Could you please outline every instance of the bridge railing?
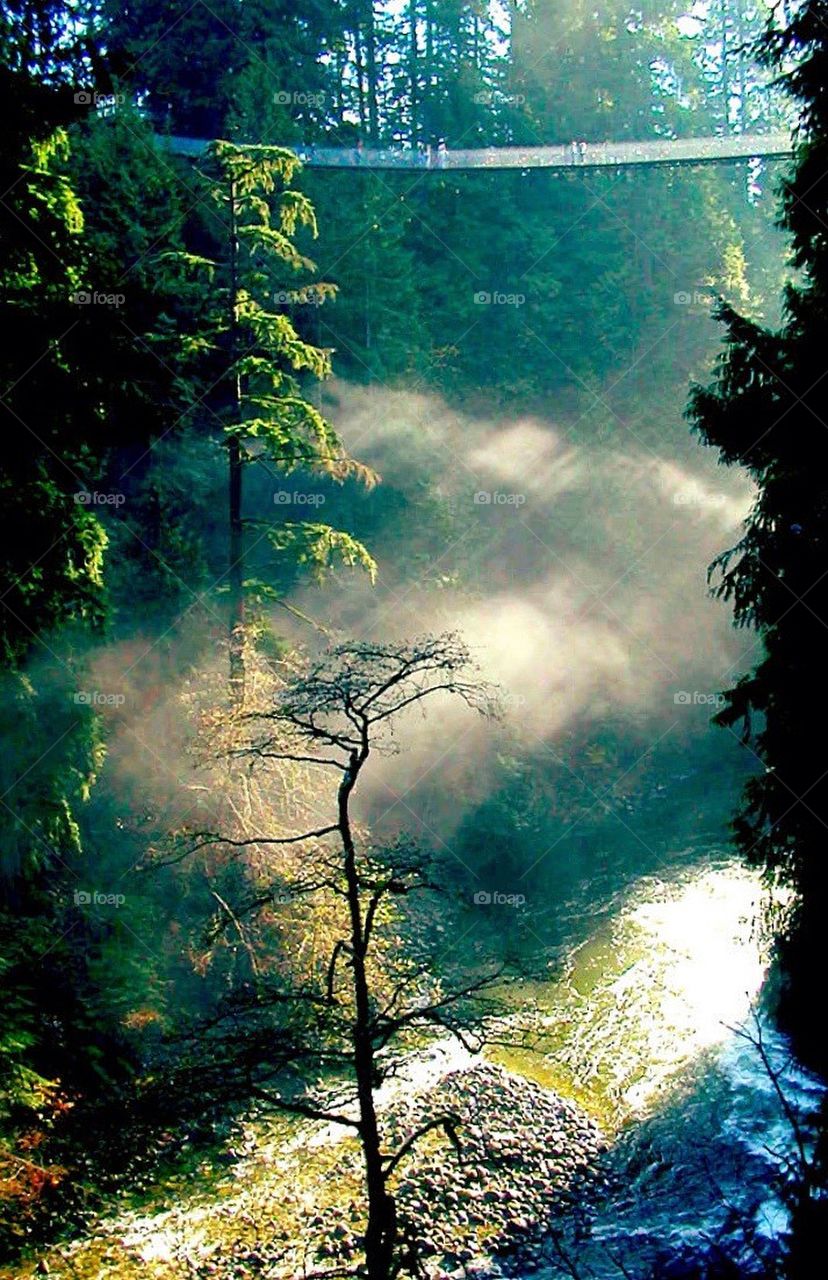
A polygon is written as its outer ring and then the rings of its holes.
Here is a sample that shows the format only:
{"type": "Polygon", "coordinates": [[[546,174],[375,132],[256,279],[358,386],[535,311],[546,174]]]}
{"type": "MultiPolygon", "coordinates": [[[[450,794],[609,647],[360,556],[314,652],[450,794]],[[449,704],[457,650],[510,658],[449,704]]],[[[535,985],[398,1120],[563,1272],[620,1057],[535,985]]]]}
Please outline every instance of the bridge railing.
{"type": "Polygon", "coordinates": [[[581,167],[707,161],[790,154],[792,144],[790,134],[782,131],[760,135],[717,136],[659,140],[561,144],[544,146],[471,148],[466,149],[336,148],[301,145],[296,148],[298,155],[310,166],[422,169],[427,170],[488,168],[581,167]]]}
{"type": "MultiPolygon", "coordinates": [[[[545,146],[471,148],[467,149],[333,147],[299,144],[293,148],[301,160],[310,167],[422,170],[566,168],[582,168],[681,163],[701,163],[744,158],[784,156],[791,153],[792,143],[790,133],[780,131],[766,134],[739,135],[592,143],[578,142],[545,146]]],[[[201,140],[173,137],[162,140],[173,150],[181,154],[198,155],[209,145],[201,140]]]]}

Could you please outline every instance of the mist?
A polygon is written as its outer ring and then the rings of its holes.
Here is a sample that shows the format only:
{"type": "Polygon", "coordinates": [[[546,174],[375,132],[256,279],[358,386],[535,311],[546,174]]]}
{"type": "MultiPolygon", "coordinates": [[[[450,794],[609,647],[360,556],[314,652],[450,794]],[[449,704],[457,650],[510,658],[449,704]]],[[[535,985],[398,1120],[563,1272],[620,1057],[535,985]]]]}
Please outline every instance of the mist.
{"type": "MultiPolygon", "coordinates": [[[[332,637],[389,639],[449,629],[462,633],[484,678],[498,687],[507,731],[543,747],[584,722],[634,726],[636,735],[704,734],[718,698],[756,651],[752,638],[733,631],[725,606],[711,597],[706,571],[717,553],[736,542],[753,494],[744,476],[719,468],[701,447],[685,450],[682,421],[671,423],[660,455],[631,434],[622,447],[579,441],[577,423],[532,417],[483,419],[460,412],[435,395],[336,384],[329,395],[332,418],[351,452],[379,471],[383,485],[415,503],[423,492],[451,517],[448,540],[426,524],[413,524],[404,543],[373,544],[380,571],[374,587],[362,575],[341,573],[321,591],[306,585],[293,593],[290,601],[326,628],[332,637]]],[[[438,727],[440,778],[469,785],[491,753],[491,730],[461,709],[448,705],[432,716],[438,727]]],[[[382,781],[395,790],[423,774],[436,725],[413,714],[401,735],[406,752],[381,764],[382,781]]],[[[279,610],[272,623],[313,652],[319,641],[279,610]]]]}

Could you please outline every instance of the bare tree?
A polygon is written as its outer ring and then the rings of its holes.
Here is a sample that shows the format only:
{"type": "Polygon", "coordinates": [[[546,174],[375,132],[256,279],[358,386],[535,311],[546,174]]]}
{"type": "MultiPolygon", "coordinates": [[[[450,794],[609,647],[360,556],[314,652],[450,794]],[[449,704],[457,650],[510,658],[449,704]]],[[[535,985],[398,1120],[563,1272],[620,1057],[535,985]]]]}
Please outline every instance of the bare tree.
{"type": "Polygon", "coordinates": [[[293,834],[234,837],[211,831],[185,832],[171,858],[176,860],[208,846],[220,846],[233,855],[290,847],[294,872],[287,887],[283,870],[232,906],[219,894],[218,926],[242,937],[245,924],[285,896],[327,911],[331,923],[327,956],[306,981],[291,975],[273,983],[255,966],[246,995],[220,1012],[213,1025],[228,1025],[242,1047],[248,1093],[286,1110],[348,1127],[356,1133],[361,1148],[367,1206],[362,1275],[374,1280],[417,1271],[416,1243],[399,1218],[390,1180],[424,1135],[440,1128],[456,1147],[458,1117],[442,1111],[427,1118],[415,1131],[389,1145],[377,1108],[377,1089],[399,1066],[399,1048],[414,1028],[439,1027],[459,1037],[468,1048],[481,1047],[468,1019],[497,974],[480,971],[449,991],[425,958],[399,945],[400,903],[413,893],[437,889],[426,857],[406,840],[379,850],[358,835],[352,813],[352,797],[372,752],[397,751],[393,730],[403,712],[438,694],[454,696],[482,715],[496,710],[491,691],[476,678],[465,644],[454,634],[398,644],[347,643],[327,651],[311,669],[288,682],[268,709],[241,715],[248,732],[231,753],[254,766],[291,763],[332,772],[338,777],[329,818],[293,834]],[[285,1020],[275,1042],[241,1031],[246,1015],[278,1008],[285,1020]],[[336,1082],[325,1088],[306,1088],[304,1081],[328,1077],[336,1082]],[[291,1088],[280,1073],[288,1063],[294,1070],[291,1088]]]}

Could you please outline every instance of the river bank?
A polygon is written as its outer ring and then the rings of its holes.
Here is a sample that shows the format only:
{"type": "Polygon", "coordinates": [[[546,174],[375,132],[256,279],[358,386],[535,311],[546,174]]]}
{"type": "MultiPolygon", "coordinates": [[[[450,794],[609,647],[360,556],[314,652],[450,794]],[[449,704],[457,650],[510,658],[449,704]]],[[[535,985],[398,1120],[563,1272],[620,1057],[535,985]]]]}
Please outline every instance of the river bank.
{"type": "MultiPolygon", "coordinates": [[[[577,1104],[493,1064],[467,1058],[460,1068],[445,1045],[430,1052],[423,1087],[410,1091],[404,1077],[384,1115],[392,1141],[403,1141],[433,1113],[450,1111],[459,1118],[460,1147],[456,1149],[441,1131],[428,1133],[394,1178],[401,1220],[407,1225],[426,1274],[434,1279],[451,1274],[512,1275],[540,1263],[550,1218],[576,1212],[606,1186],[599,1159],[608,1146],[598,1126],[577,1104]]],[[[158,1212],[129,1211],[100,1220],[86,1238],[44,1252],[16,1274],[47,1273],[57,1277],[149,1276],[161,1280],[190,1276],[229,1280],[257,1274],[284,1277],[351,1264],[358,1254],[362,1227],[359,1150],[346,1129],[303,1121],[250,1124],[234,1150],[237,1160],[214,1186],[212,1199],[202,1196],[158,1212]]]]}

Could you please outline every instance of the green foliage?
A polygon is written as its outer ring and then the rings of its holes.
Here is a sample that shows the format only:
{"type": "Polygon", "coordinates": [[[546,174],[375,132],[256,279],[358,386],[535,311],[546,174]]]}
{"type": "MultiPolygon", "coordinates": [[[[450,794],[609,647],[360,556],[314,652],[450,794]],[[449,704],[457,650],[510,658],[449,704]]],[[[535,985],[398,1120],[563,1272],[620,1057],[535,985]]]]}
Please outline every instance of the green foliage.
{"type": "MultiPolygon", "coordinates": [[[[340,482],[353,477],[370,485],[377,477],[348,456],[335,430],[309,398],[305,378],[324,379],[331,373],[330,351],[305,340],[291,311],[321,305],[336,294],[334,285],[324,282],[296,286],[295,277],[313,271],[314,264],[297,246],[295,238],[302,227],[314,238],[318,230],[313,205],[306,195],[290,186],[299,166],[298,157],[284,148],[236,145],[221,140],[210,150],[216,175],[210,192],[221,214],[210,226],[216,243],[211,299],[201,330],[207,348],[218,355],[218,379],[209,370],[199,402],[206,399],[228,445],[239,449],[240,465],[255,464],[287,475],[299,469],[340,482]],[[271,299],[291,309],[275,311],[271,299]]],[[[309,565],[317,578],[335,561],[374,570],[373,558],[353,536],[317,522],[305,525],[293,522],[271,531],[270,544],[280,551],[290,550],[298,565],[309,565]]]]}
{"type": "Polygon", "coordinates": [[[322,581],[334,562],[338,562],[348,566],[362,567],[374,580],[377,568],[376,563],[363,544],[347,533],[333,529],[329,526],[318,522],[304,521],[300,523],[286,522],[268,534],[271,545],[278,551],[290,550],[297,563],[310,567],[317,581],[322,581]]]}
{"type": "Polygon", "coordinates": [[[828,496],[824,421],[828,415],[824,376],[824,336],[828,311],[828,259],[824,229],[828,214],[828,119],[823,88],[828,56],[825,0],[807,0],[784,31],[767,36],[764,57],[783,77],[802,115],[794,172],[784,185],[783,214],[802,279],[787,289],[782,327],[770,330],[723,304],[718,313],[727,334],[713,386],[695,388],[689,412],[704,441],[718,449],[725,464],[744,467],[756,483],[757,496],[740,543],[713,565],[718,593],[732,602],[737,623],[758,631],[762,656],[727,695],[727,705],[717,719],[723,726],[742,730],[761,769],[749,782],[735,828],[745,854],[796,889],[797,904],[784,954],[792,988],[788,1003],[804,1046],[817,1055],[824,1050],[810,1010],[810,982],[823,954],[828,885],[823,843],[828,801],[824,759],[815,730],[824,719],[824,637],[828,606],[824,557],[828,542],[828,496]]]}
{"type": "MultiPolygon", "coordinates": [[[[82,218],[76,196],[60,168],[69,144],[62,129],[47,133],[40,124],[41,137],[12,132],[6,135],[0,167],[8,194],[2,210],[4,257],[0,272],[0,312],[6,337],[2,354],[4,440],[2,553],[3,579],[12,585],[0,621],[0,643],[7,659],[18,661],[30,648],[36,634],[69,617],[80,616],[95,624],[101,617],[102,556],[106,539],[98,518],[75,501],[86,440],[94,435],[95,409],[83,363],[78,367],[72,331],[78,321],[70,299],[80,280],[82,218]]],[[[25,83],[14,83],[6,74],[3,82],[10,96],[26,94],[25,83]]],[[[16,122],[22,130],[28,124],[26,103],[18,101],[16,122]]]]}
{"type": "MultiPolygon", "coordinates": [[[[199,688],[211,681],[216,599],[227,587],[227,455],[237,448],[246,486],[242,590],[255,610],[246,630],[272,674],[290,663],[271,617],[303,573],[318,579],[340,564],[376,573],[369,546],[387,547],[390,586],[480,590],[497,543],[480,542],[470,506],[445,484],[445,453],[413,410],[404,453],[405,477],[368,496],[372,473],[355,462],[329,420],[320,382],[335,372],[351,380],[439,391],[472,414],[555,409],[580,440],[612,434],[618,416],[655,449],[684,359],[701,363],[708,349],[705,311],[677,313],[676,291],[721,291],[735,340],[721,385],[741,398],[738,414],[713,393],[697,403],[727,460],[755,466],[770,495],[727,580],[740,620],[764,630],[775,665],[733,694],[731,710],[773,709],[784,669],[795,699],[768,729],[767,755],[804,765],[822,632],[806,618],[822,589],[813,579],[824,551],[819,328],[823,321],[825,156],[817,121],[803,138],[785,209],[807,284],[789,294],[786,330],[762,329],[758,309],[779,275],[763,194],[770,177],[742,169],[621,174],[304,172],[290,146],[303,142],[468,145],[681,134],[775,122],[755,67],[727,106],[727,66],[709,37],[715,23],[754,30],[757,12],[744,0],[719,7],[696,37],[679,33],[674,5],[657,14],[618,4],[513,5],[507,34],[501,7],[415,0],[403,6],[287,0],[202,4],[104,0],[103,5],[24,3],[2,5],[3,105],[0,314],[4,323],[0,647],[0,840],[0,970],[7,993],[0,1011],[0,1138],[18,1158],[30,1131],[42,1145],[13,1194],[15,1210],[50,1186],[65,1093],[76,1106],[76,1153],[106,1131],[100,1112],[114,1100],[128,1112],[147,1096],[160,1117],[220,1090],[223,1060],[199,1055],[187,1098],[160,1078],[158,1042],[188,1011],[211,1017],[246,970],[246,950],[217,907],[212,888],[261,891],[268,868],[212,865],[150,882],[129,874],[175,818],[216,800],[180,782],[187,744],[169,733],[182,708],[169,697],[191,662],[199,688]],[[107,720],[75,699],[104,626],[121,647],[93,655],[130,671],[131,714],[107,720]],[[307,519],[263,519],[287,475],[298,497],[320,500],[307,519]],[[222,139],[198,165],[172,157],[156,133],[222,139]],[[75,891],[124,884],[130,897],[125,911],[86,911],[75,891]],[[124,495],[123,507],[103,514],[74,495],[94,487],[124,495]],[[75,102],[78,87],[119,94],[117,109],[75,102]],[[78,305],[73,294],[123,294],[118,305],[78,305]],[[785,620],[791,587],[804,593],[793,627],[785,620]],[[522,295],[519,304],[485,305],[476,294],[522,295]],[[224,932],[206,939],[196,922],[213,916],[224,932]]],[[[523,875],[552,826],[579,825],[531,880],[536,892],[558,902],[578,884],[623,887],[626,864],[614,816],[592,824],[575,772],[603,795],[612,768],[632,771],[628,792],[607,805],[644,804],[650,793],[634,771],[648,744],[637,740],[623,756],[611,731],[590,726],[545,773],[520,745],[501,740],[481,797],[458,826],[456,848],[494,884],[523,875]]],[[[319,914],[300,932],[292,906],[268,901],[263,937],[280,976],[313,951],[319,914]]],[[[823,65],[806,10],[780,57],[811,39],[813,60],[796,65],[790,84],[808,112],[823,65]]],[[[821,783],[796,810],[796,854],[818,845],[821,783]]],[[[787,774],[754,781],[750,803],[783,807],[787,774]]],[[[277,1008],[255,1050],[274,1055],[283,1023],[277,1008]]],[[[519,949],[518,922],[487,941],[510,956],[519,949]]],[[[435,906],[426,920],[436,955],[447,917],[435,906]]],[[[602,529],[586,521],[571,533],[579,551],[602,529]]],[[[683,800],[687,828],[706,822],[706,810],[683,800]]],[[[779,842],[775,866],[800,867],[779,842]]],[[[248,777],[237,785],[258,817],[248,777]]],[[[121,1148],[134,1133],[119,1115],[121,1148]]]]}
{"type": "MultiPolygon", "coordinates": [[[[3,185],[0,303],[5,337],[1,359],[4,390],[0,533],[4,593],[0,615],[0,791],[0,950],[5,1006],[0,1024],[0,1139],[4,1189],[24,1223],[59,1176],[49,1172],[50,1130],[41,1123],[63,1089],[88,1099],[91,1080],[108,1089],[130,1072],[130,1060],[118,1029],[121,1011],[93,975],[99,943],[73,898],[90,844],[85,814],[105,759],[101,715],[92,708],[79,655],[100,638],[108,613],[109,552],[123,547],[121,527],[88,499],[89,491],[122,488],[125,456],[143,455],[152,435],[166,428],[179,394],[176,376],[164,363],[175,354],[174,340],[150,352],[154,331],[172,337],[182,288],[153,253],[160,234],[168,240],[181,209],[165,187],[145,124],[128,113],[117,121],[92,118],[83,130],[63,128],[66,86],[55,83],[58,60],[32,80],[28,71],[47,46],[20,48],[20,72],[0,75],[6,125],[0,155],[3,185]],[[123,306],[79,301],[83,293],[122,294],[123,306]],[[30,1126],[43,1146],[32,1161],[21,1145],[30,1126]],[[26,1175],[6,1179],[7,1166],[26,1175]]],[[[48,28],[54,17],[43,8],[39,15],[48,28]]],[[[4,1241],[8,1226],[4,1207],[0,1227],[4,1241]]]]}

